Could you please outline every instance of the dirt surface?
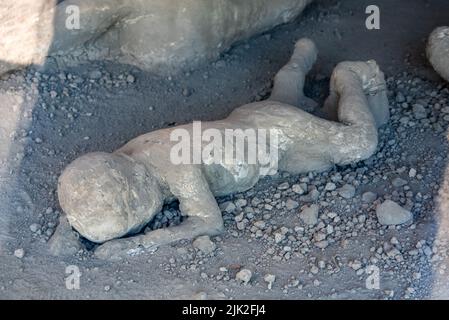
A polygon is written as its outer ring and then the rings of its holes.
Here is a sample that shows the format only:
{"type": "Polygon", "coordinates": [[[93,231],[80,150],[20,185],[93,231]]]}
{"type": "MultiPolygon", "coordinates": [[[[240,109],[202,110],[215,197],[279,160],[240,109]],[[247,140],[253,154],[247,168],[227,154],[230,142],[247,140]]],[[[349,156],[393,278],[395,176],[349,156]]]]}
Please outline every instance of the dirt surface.
{"type": "MultiPolygon", "coordinates": [[[[44,70],[32,68],[3,77],[0,82],[0,99],[2,114],[0,121],[0,245],[0,298],[103,299],[110,298],[143,299],[152,298],[271,299],[304,299],[365,298],[388,299],[449,297],[447,270],[448,249],[445,234],[448,227],[447,130],[449,119],[449,86],[438,77],[425,59],[425,40],[435,27],[449,23],[449,2],[442,0],[420,1],[376,0],[381,10],[381,30],[368,31],[365,27],[365,8],[372,2],[362,0],[322,1],[312,4],[297,21],[236,45],[215,62],[198,69],[162,78],[125,65],[97,63],[60,71],[50,59],[44,70]],[[67,257],[53,257],[48,252],[48,240],[55,230],[60,210],[56,197],[57,178],[64,167],[75,158],[89,151],[112,151],[137,135],[153,130],[194,120],[209,120],[223,118],[239,105],[265,98],[271,89],[273,76],[290,57],[295,40],[305,36],[315,41],[320,52],[319,59],[308,80],[306,93],[321,103],[326,98],[331,70],[339,61],[375,59],[387,75],[392,116],[390,123],[381,130],[378,152],[371,158],[354,166],[338,167],[327,173],[290,176],[283,174],[265,179],[251,191],[221,199],[226,228],[222,235],[211,239],[217,247],[211,254],[203,254],[188,241],[116,262],[101,261],[92,257],[92,245],[84,241],[85,249],[67,257]],[[399,227],[380,226],[376,216],[376,206],[388,198],[414,213],[413,221],[399,227]],[[82,272],[78,291],[66,288],[66,266],[75,265],[82,272]],[[300,213],[314,202],[319,208],[318,224],[308,227],[302,222],[300,213]],[[374,268],[379,268],[379,289],[367,289],[366,282],[374,268]],[[236,280],[236,272],[245,268],[252,272],[251,280],[245,285],[236,280]],[[276,276],[271,291],[265,278],[268,274],[276,276]]],[[[158,224],[165,225],[176,219],[177,209],[175,205],[159,215],[158,224]]]]}

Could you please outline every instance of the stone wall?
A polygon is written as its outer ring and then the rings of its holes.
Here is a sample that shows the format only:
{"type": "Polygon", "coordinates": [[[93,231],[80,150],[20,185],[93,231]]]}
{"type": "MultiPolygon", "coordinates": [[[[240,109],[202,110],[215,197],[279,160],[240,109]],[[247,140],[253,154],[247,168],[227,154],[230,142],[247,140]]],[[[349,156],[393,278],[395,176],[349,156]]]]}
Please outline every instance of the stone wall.
{"type": "Polygon", "coordinates": [[[55,58],[60,63],[75,64],[81,61],[106,59],[134,65],[146,70],[158,71],[175,69],[209,59],[213,59],[237,41],[242,40],[296,18],[312,0],[118,0],[68,0],[64,1],[48,0],[3,0],[0,13],[0,74],[30,64],[43,64],[49,56],[55,58]],[[79,8],[80,28],[71,30],[66,27],[67,19],[73,17],[74,11],[66,10],[74,5],[79,8]]]}

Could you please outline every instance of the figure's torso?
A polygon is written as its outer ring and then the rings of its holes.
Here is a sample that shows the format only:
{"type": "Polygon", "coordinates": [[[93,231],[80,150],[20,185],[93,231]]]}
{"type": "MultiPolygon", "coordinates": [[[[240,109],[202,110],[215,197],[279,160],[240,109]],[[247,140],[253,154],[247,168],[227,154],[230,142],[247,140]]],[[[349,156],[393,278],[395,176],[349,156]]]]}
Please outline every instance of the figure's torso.
{"type": "MultiPolygon", "coordinates": [[[[132,140],[117,151],[128,155],[148,166],[153,167],[162,183],[168,184],[167,180],[177,180],[172,176],[180,167],[187,170],[190,165],[201,166],[202,171],[209,184],[211,191],[217,196],[248,190],[255,185],[261,176],[275,173],[280,168],[287,171],[300,172],[304,162],[306,170],[315,169],[307,167],[307,161],[310,156],[306,151],[308,147],[313,149],[314,140],[323,139],[323,135],[308,137],[311,130],[320,131],[315,128],[309,129],[317,124],[313,116],[297,108],[271,101],[264,101],[245,105],[234,110],[229,117],[223,120],[207,122],[196,122],[171,128],[162,129],[142,135],[132,140]],[[244,138],[242,144],[229,142],[237,135],[244,138]],[[221,144],[213,144],[211,153],[211,143],[218,136],[221,144]],[[219,151],[222,155],[217,162],[214,151],[219,151]],[[193,156],[193,149],[198,156],[193,156]],[[293,155],[294,161],[289,160],[293,155]]],[[[321,120],[318,125],[327,125],[325,120],[321,120]]],[[[312,157],[316,164],[316,158],[313,153],[312,157]]],[[[320,154],[319,150],[314,152],[320,154]]]]}

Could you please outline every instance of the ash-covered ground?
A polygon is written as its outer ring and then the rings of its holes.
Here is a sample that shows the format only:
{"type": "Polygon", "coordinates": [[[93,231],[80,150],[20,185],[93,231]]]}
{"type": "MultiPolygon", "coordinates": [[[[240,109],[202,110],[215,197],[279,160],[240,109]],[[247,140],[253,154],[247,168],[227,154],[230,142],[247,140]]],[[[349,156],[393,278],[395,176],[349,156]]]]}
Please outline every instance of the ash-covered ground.
{"type": "MultiPolygon", "coordinates": [[[[206,63],[200,68],[169,76],[157,76],[129,66],[98,62],[63,69],[50,59],[44,68],[31,68],[4,76],[0,81],[0,203],[1,217],[0,298],[24,298],[91,299],[117,298],[144,299],[148,298],[273,299],[324,299],[345,298],[404,299],[449,297],[448,256],[448,163],[449,85],[438,77],[425,59],[425,39],[435,27],[449,23],[449,4],[445,1],[376,1],[381,9],[381,30],[368,31],[365,27],[367,0],[323,1],[312,4],[297,21],[236,45],[216,62],[206,63]],[[58,176],[66,165],[88,151],[112,151],[137,135],[156,129],[197,120],[222,119],[235,108],[249,102],[264,99],[271,90],[273,76],[289,58],[295,41],[305,36],[315,40],[321,55],[308,79],[306,92],[322,104],[326,96],[331,69],[340,61],[375,59],[386,74],[392,116],[390,122],[380,130],[380,143],[374,156],[353,166],[339,167],[321,174],[311,173],[298,176],[282,174],[264,179],[254,189],[219,200],[225,221],[225,232],[220,236],[195,242],[185,241],[115,262],[97,260],[92,255],[92,244],[84,241],[82,249],[70,256],[56,257],[49,255],[49,241],[55,230],[60,212],[56,192],[58,176]],[[401,226],[389,227],[380,224],[375,208],[388,199],[412,212],[413,220],[401,226]],[[69,290],[66,286],[66,266],[76,265],[81,272],[79,290],[69,290]],[[375,287],[377,270],[379,289],[375,287]]],[[[149,227],[156,228],[179,222],[180,214],[175,204],[166,208],[149,227]]]]}

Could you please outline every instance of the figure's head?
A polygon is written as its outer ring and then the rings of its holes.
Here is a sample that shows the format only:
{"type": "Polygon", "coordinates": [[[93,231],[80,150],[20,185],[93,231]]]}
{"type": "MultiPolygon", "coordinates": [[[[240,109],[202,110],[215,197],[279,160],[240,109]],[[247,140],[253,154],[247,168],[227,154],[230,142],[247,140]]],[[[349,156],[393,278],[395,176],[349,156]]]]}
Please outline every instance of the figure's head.
{"type": "Polygon", "coordinates": [[[157,181],[144,166],[125,156],[106,153],[90,153],[77,159],[66,168],[59,179],[58,194],[60,204],[70,223],[81,235],[94,242],[100,243],[123,236],[129,233],[137,232],[150,221],[153,216],[161,209],[163,201],[161,192],[157,181]]]}

